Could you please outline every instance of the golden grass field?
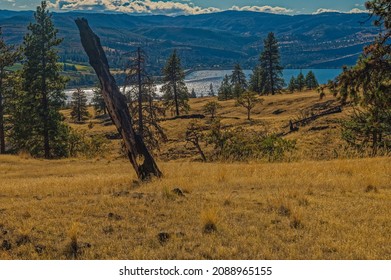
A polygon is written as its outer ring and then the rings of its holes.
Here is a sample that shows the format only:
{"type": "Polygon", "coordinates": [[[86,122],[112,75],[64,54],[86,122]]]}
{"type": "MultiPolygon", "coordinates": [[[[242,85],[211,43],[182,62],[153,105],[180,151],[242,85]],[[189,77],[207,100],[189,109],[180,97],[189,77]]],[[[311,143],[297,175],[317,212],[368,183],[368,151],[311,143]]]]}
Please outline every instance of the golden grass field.
{"type": "MultiPolygon", "coordinates": [[[[391,157],[353,158],[347,155],[341,156],[338,121],[347,112],[317,120],[309,126],[286,136],[297,141],[298,149],[289,162],[273,163],[260,162],[228,163],[221,162],[203,163],[197,161],[198,154],[179,156],[184,147],[183,135],[189,120],[163,121],[170,140],[162,149],[168,153],[176,153],[176,160],[161,156],[158,164],[164,174],[163,178],[139,184],[128,160],[118,157],[118,143],[112,145],[111,153],[102,158],[88,159],[40,160],[22,156],[0,155],[0,259],[391,259],[391,209],[391,157]],[[322,130],[310,130],[311,126],[330,126],[322,130]],[[177,187],[183,192],[183,196],[174,192],[177,187]]],[[[246,113],[231,101],[222,102],[223,107],[220,112],[224,124],[232,126],[245,126],[256,130],[265,125],[275,130],[283,130],[288,121],[301,109],[334,99],[321,100],[313,93],[308,93],[265,97],[265,102],[255,108],[252,122],[245,121],[246,113]],[[281,108],[286,111],[276,116],[272,112],[281,108]]],[[[94,127],[89,133],[105,133],[116,129],[102,126],[94,119],[94,127]]],[[[192,113],[202,112],[201,107],[209,98],[192,100],[192,113]]],[[[86,125],[74,125],[80,129],[88,129],[86,125]]]]}

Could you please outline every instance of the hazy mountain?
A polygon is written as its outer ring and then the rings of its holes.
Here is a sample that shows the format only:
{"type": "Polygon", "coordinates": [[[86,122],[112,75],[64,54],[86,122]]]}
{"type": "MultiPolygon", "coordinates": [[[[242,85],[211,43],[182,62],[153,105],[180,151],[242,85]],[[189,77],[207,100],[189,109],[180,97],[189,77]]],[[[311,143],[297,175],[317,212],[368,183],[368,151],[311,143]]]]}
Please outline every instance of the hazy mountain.
{"type": "MultiPolygon", "coordinates": [[[[219,13],[175,17],[161,16],[137,16],[124,14],[80,13],[82,12],[53,13],[53,19],[64,40],[61,51],[64,60],[71,61],[86,61],[86,57],[82,51],[78,32],[73,20],[78,17],[83,17],[87,18],[92,28],[101,38],[103,44],[108,50],[111,63],[118,67],[121,63],[121,56],[140,45],[144,47],[149,54],[151,66],[154,70],[158,71],[173,48],[177,48],[186,68],[198,66],[208,68],[213,66],[230,67],[236,62],[241,63],[244,68],[252,67],[256,62],[263,45],[263,40],[269,32],[275,32],[281,47],[282,61],[285,67],[298,68],[327,68],[340,67],[345,64],[354,64],[363,47],[372,41],[378,30],[372,26],[367,14],[354,14],[326,13],[315,15],[300,15],[294,16],[249,12],[228,11],[219,13]]],[[[27,31],[27,26],[33,16],[32,12],[15,12],[2,10],[0,14],[0,25],[8,43],[21,44],[24,35],[27,31]]]]}

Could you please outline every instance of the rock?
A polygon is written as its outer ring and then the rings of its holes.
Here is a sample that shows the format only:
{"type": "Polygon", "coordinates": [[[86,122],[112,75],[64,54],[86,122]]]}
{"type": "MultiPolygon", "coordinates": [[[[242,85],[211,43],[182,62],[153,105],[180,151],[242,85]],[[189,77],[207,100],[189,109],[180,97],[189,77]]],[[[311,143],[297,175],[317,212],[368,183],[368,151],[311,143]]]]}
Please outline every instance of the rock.
{"type": "Polygon", "coordinates": [[[217,228],[215,224],[213,223],[209,223],[205,224],[203,231],[204,233],[209,234],[214,232],[217,231],[217,228]]]}
{"type": "Polygon", "coordinates": [[[166,232],[160,232],[157,236],[159,241],[162,245],[167,242],[170,238],[170,234],[166,232]]]}
{"type": "Polygon", "coordinates": [[[10,242],[7,240],[3,240],[2,245],[2,249],[8,251],[9,249],[10,251],[12,247],[10,242]]]}
{"type": "Polygon", "coordinates": [[[179,196],[185,196],[183,191],[179,188],[174,188],[172,191],[173,193],[179,196]]]}
{"type": "Polygon", "coordinates": [[[31,241],[28,235],[20,235],[17,239],[16,241],[16,245],[19,246],[26,244],[31,242],[31,241]]]}
{"type": "Polygon", "coordinates": [[[111,213],[111,211],[108,215],[108,218],[114,220],[118,221],[123,219],[122,216],[118,215],[119,214],[111,213]]]}
{"type": "Polygon", "coordinates": [[[42,254],[46,247],[46,246],[38,244],[38,245],[35,246],[35,250],[38,254],[42,254]]]}

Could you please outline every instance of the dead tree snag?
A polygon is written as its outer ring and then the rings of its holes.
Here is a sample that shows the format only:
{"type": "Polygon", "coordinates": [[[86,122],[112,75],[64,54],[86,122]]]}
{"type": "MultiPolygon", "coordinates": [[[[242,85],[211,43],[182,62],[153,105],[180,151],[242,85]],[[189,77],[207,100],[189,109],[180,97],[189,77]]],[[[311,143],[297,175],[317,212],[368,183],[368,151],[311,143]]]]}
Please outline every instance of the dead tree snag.
{"type": "Polygon", "coordinates": [[[125,97],[121,94],[114,78],[110,73],[107,58],[101,45],[99,37],[91,30],[86,19],[80,18],[75,20],[80,32],[81,41],[84,49],[89,58],[89,62],[95,71],[100,81],[102,88],[102,92],[108,111],[124,142],[128,157],[137,174],[138,178],[142,180],[148,179],[152,176],[161,177],[162,175],[154,159],[148,150],[140,136],[136,134],[133,128],[133,123],[126,102],[125,97]]]}

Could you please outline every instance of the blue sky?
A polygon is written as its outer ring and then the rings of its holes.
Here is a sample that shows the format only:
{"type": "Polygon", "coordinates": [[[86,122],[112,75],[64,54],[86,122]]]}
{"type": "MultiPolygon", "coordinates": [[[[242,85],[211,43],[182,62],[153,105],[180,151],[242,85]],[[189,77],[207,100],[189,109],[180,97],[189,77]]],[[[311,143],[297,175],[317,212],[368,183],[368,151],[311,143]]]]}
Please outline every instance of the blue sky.
{"type": "MultiPolygon", "coordinates": [[[[148,14],[165,14],[169,15],[188,14],[195,14],[215,12],[226,10],[245,10],[286,14],[305,14],[318,13],[330,11],[335,11],[351,13],[358,12],[365,10],[364,6],[365,0],[329,0],[325,1],[317,0],[224,0],[219,0],[51,0],[49,6],[52,11],[88,10],[93,11],[113,11],[129,13],[148,14]]],[[[0,0],[0,9],[21,10],[33,10],[42,0],[0,0]]]]}

